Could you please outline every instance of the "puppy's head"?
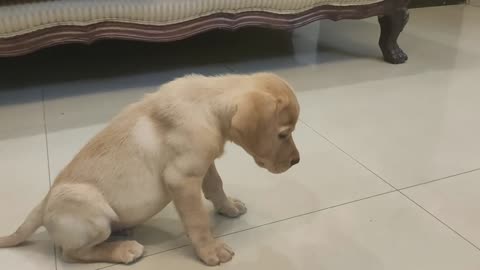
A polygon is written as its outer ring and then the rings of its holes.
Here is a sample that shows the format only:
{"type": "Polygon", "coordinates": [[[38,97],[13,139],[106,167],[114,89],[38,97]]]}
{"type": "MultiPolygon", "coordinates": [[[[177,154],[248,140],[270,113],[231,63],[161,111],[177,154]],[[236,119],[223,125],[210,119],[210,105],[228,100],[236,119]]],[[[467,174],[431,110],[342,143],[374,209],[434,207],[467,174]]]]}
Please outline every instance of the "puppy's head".
{"type": "Polygon", "coordinates": [[[284,172],[300,161],[299,153],[295,145],[292,135],[296,125],[299,115],[299,105],[294,93],[290,86],[282,79],[274,74],[264,73],[259,73],[251,76],[253,89],[240,97],[237,110],[232,121],[232,139],[249,153],[254,159],[257,164],[273,173],[280,173],[284,172]]]}

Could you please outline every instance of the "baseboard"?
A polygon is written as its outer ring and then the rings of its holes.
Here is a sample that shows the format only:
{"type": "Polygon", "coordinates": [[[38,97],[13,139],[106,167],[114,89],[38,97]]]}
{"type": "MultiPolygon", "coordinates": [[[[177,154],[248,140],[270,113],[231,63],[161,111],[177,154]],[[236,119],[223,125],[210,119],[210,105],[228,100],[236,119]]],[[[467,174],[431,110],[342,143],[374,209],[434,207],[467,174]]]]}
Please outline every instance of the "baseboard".
{"type": "MultiPolygon", "coordinates": [[[[411,8],[428,7],[435,6],[450,5],[461,4],[465,4],[466,0],[411,0],[410,3],[409,7],[411,8]]],[[[477,2],[480,0],[470,0],[473,2],[477,2]]]]}

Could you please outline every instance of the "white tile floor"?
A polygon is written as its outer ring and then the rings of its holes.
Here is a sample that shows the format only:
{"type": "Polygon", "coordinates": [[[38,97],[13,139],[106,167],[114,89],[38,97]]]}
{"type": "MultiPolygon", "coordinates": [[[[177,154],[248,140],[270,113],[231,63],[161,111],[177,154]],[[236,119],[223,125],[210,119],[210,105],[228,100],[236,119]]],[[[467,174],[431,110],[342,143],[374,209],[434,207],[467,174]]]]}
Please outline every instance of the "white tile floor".
{"type": "MultiPolygon", "coordinates": [[[[263,30],[245,30],[235,33],[210,33],[188,41],[166,44],[146,44],[115,42],[101,43],[91,47],[68,46],[51,49],[25,57],[0,60],[3,76],[0,81],[0,234],[7,234],[13,231],[29,211],[44,195],[55,176],[81,146],[121,108],[164,82],[186,73],[197,72],[207,74],[269,70],[284,76],[297,89],[302,108],[301,121],[295,135],[302,157],[302,163],[281,176],[271,175],[260,169],[237,147],[230,145],[218,166],[230,194],[240,198],[249,206],[249,213],[238,219],[232,220],[213,215],[216,235],[225,239],[237,252],[233,261],[220,267],[227,269],[463,269],[480,269],[480,126],[477,121],[480,117],[480,31],[480,7],[451,6],[447,7],[412,10],[411,20],[399,41],[411,58],[407,64],[394,66],[382,62],[376,44],[378,26],[374,18],[362,21],[320,22],[296,30],[293,35],[263,30]]],[[[58,257],[45,231],[38,231],[27,245],[11,249],[0,249],[1,269],[138,269],[206,269],[194,256],[173,208],[169,207],[137,230],[132,237],[146,246],[147,256],[131,266],[114,266],[106,264],[66,264],[58,257]]]]}

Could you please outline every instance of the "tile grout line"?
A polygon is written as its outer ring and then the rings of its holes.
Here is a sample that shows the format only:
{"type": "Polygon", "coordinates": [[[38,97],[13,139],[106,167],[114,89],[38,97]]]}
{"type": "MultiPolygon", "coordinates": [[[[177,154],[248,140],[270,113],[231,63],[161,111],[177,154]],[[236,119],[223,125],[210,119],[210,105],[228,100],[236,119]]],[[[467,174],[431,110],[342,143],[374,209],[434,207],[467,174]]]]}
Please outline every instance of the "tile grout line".
{"type": "Polygon", "coordinates": [[[419,186],[430,183],[451,178],[456,176],[478,171],[480,170],[480,168],[475,169],[468,171],[433,180],[408,187],[403,188],[399,189],[394,186],[387,181],[379,175],[374,172],[342,149],[320,133],[314,129],[304,121],[300,119],[301,122],[308,127],[313,131],[326,140],[338,149],[344,153],[356,162],[375,175],[384,182],[393,188],[407,199],[417,206],[446,227],[462,239],[479,251],[480,251],[480,248],[473,243],[446,223],[429,211],[414,200],[409,197],[404,193],[402,191],[408,188],[419,186]]]}
{"type": "Polygon", "coordinates": [[[388,194],[398,192],[395,190],[392,190],[388,191],[369,196],[338,204],[330,206],[304,213],[296,215],[286,218],[266,223],[258,225],[254,227],[241,230],[234,232],[224,234],[216,237],[216,238],[221,237],[223,237],[243,232],[270,225],[282,222],[301,217],[307,216],[313,214],[322,212],[327,210],[332,209],[351,204],[366,200],[373,198],[382,196],[388,194]]]}
{"type": "MultiPolygon", "coordinates": [[[[214,237],[215,239],[224,237],[240,233],[247,231],[254,230],[259,228],[286,221],[313,214],[322,212],[330,209],[334,209],[343,206],[355,203],[373,198],[382,196],[387,194],[400,192],[396,190],[391,190],[384,192],[378,194],[372,195],[358,199],[334,205],[304,213],[285,218],[269,222],[248,228],[220,235],[214,237]]],[[[143,256],[145,258],[164,253],[174,250],[180,249],[192,245],[190,244],[186,244],[180,246],[157,252],[143,256]]],[[[120,264],[113,264],[105,266],[95,269],[97,270],[101,270],[115,266],[120,264]]]]}
{"type": "Polygon", "coordinates": [[[480,171],[480,168],[477,168],[442,177],[431,180],[427,180],[427,181],[412,185],[400,188],[397,188],[391,184],[378,174],[376,173],[361,162],[349,154],[337,145],[320,133],[313,128],[305,122],[303,120],[299,120],[310,129],[320,136],[332,145],[345,154],[350,158],[363,167],[372,173],[384,182],[396,190],[399,191],[419,186],[435,182],[452,178],[458,176],[478,171],[480,171]]]}
{"type": "Polygon", "coordinates": [[[49,181],[49,185],[51,188],[51,179],[50,160],[49,149],[48,144],[49,146],[48,137],[48,133],[47,129],[46,116],[45,101],[44,92],[42,88],[41,92],[42,102],[43,123],[45,125],[43,125],[45,136],[46,155],[47,161],[47,165],[49,181]]]}
{"type": "Polygon", "coordinates": [[[477,168],[442,177],[412,185],[400,188],[397,188],[391,184],[378,174],[376,173],[361,162],[349,154],[341,148],[319,132],[309,125],[304,121],[300,119],[301,122],[315,133],[320,136],[336,148],[345,154],[351,159],[369,171],[380,179],[387,184],[393,188],[397,191],[401,191],[407,189],[420,186],[431,183],[452,178],[458,176],[478,171],[480,171],[480,168],[477,168]]]}
{"type": "Polygon", "coordinates": [[[468,174],[473,172],[480,171],[480,168],[475,168],[477,169],[474,169],[458,173],[435,179],[424,182],[401,188],[397,189],[399,191],[405,190],[411,188],[417,187],[428,184],[444,180],[447,180],[457,176],[462,176],[460,175],[468,174]]]}
{"type": "Polygon", "coordinates": [[[414,204],[421,209],[427,213],[435,219],[453,232],[459,237],[468,243],[472,246],[479,251],[480,251],[480,248],[472,242],[465,237],[439,218],[422,206],[414,200],[407,195],[402,192],[402,190],[398,190],[399,193],[403,195],[403,196],[414,204]]]}
{"type": "Polygon", "coordinates": [[[336,144],[325,136],[313,128],[304,121],[301,119],[299,119],[302,123],[315,133],[324,139],[333,146],[339,150],[351,159],[373,174],[380,180],[392,188],[396,191],[398,191],[398,189],[387,181],[385,179],[358,160],[341,148],[336,144]]]}
{"type": "MultiPolygon", "coordinates": [[[[48,133],[47,128],[46,117],[45,100],[45,96],[44,91],[45,90],[41,89],[42,107],[44,129],[45,139],[46,152],[47,166],[49,182],[49,189],[52,185],[51,176],[50,161],[49,148],[48,133]]],[[[55,270],[59,269],[58,268],[57,261],[57,254],[56,247],[55,243],[53,243],[53,247],[54,259],[55,270]]]]}

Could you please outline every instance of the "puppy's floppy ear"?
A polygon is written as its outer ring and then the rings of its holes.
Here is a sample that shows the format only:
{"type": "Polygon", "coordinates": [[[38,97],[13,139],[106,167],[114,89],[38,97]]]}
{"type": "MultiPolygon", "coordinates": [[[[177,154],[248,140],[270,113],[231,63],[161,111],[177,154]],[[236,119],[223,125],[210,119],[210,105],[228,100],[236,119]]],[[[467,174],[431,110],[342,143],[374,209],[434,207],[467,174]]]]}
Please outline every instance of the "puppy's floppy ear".
{"type": "Polygon", "coordinates": [[[285,97],[281,96],[277,96],[276,98],[275,96],[276,106],[276,110],[277,112],[281,111],[286,107],[287,107],[288,103],[287,105],[287,99],[286,101],[285,97]]]}
{"type": "Polygon", "coordinates": [[[270,94],[257,91],[253,91],[241,97],[237,104],[237,109],[235,114],[232,119],[232,136],[237,143],[244,147],[248,148],[255,147],[259,133],[259,130],[263,130],[268,123],[270,118],[275,112],[277,106],[274,98],[270,94]]]}

